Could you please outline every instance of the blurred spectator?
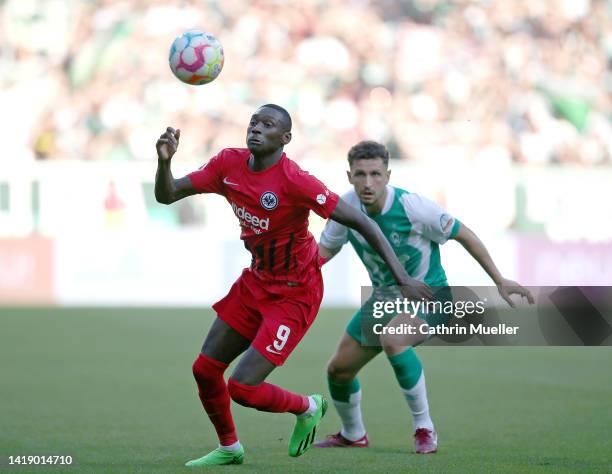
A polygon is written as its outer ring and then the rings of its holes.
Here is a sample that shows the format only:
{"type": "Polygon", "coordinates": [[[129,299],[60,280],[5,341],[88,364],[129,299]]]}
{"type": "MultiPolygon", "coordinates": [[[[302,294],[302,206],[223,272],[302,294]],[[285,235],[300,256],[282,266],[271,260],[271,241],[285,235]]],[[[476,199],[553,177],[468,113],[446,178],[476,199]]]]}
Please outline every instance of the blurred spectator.
{"type": "Polygon", "coordinates": [[[605,0],[426,0],[340,1],[307,0],[300,2],[225,0],[210,1],[112,0],[6,0],[0,3],[0,126],[12,139],[4,157],[67,159],[154,159],[154,141],[167,124],[184,130],[179,159],[204,159],[221,147],[243,145],[245,120],[257,105],[273,101],[287,107],[295,118],[295,139],[289,151],[298,160],[316,156],[342,160],[355,140],[370,138],[388,143],[396,158],[432,160],[450,145],[460,146],[464,159],[510,159],[520,163],[606,165],[612,164],[612,72],[612,5],[605,0]],[[194,26],[214,33],[225,46],[226,67],[216,82],[200,87],[184,86],[169,73],[166,54],[173,37],[194,26]]]}

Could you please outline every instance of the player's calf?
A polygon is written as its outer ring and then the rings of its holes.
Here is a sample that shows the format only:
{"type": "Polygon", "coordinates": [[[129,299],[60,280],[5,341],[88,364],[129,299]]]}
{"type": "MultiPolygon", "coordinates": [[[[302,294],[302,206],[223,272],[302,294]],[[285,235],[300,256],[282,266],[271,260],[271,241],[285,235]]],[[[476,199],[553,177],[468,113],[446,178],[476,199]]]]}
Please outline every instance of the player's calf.
{"type": "Polygon", "coordinates": [[[211,358],[203,354],[199,354],[193,364],[192,368],[193,374],[197,384],[199,397],[203,406],[215,428],[221,445],[232,445],[238,441],[230,409],[230,399],[223,375],[228,365],[211,358]]]}
{"type": "Polygon", "coordinates": [[[263,382],[254,386],[242,384],[231,377],[228,382],[228,390],[231,397],[235,402],[243,406],[254,408],[260,411],[279,413],[286,412],[296,414],[300,414],[307,410],[309,405],[308,397],[291,392],[269,383],[263,382]]]}

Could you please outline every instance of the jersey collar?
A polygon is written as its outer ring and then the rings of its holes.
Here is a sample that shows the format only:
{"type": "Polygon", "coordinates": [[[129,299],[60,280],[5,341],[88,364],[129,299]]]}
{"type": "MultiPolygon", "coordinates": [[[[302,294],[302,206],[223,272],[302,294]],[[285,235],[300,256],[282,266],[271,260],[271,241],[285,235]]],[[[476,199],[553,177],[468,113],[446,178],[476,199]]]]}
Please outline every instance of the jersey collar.
{"type": "Polygon", "coordinates": [[[260,171],[254,171],[249,168],[248,162],[252,156],[252,153],[249,154],[246,160],[243,160],[243,165],[247,172],[251,174],[258,175],[262,175],[269,172],[274,169],[281,166],[283,162],[287,159],[285,151],[283,152],[280,159],[274,164],[268,168],[260,171]]]}
{"type": "Polygon", "coordinates": [[[381,214],[384,214],[390,210],[392,206],[394,199],[395,190],[392,186],[388,185],[386,187],[387,193],[386,200],[382,210],[381,209],[381,214]]]}

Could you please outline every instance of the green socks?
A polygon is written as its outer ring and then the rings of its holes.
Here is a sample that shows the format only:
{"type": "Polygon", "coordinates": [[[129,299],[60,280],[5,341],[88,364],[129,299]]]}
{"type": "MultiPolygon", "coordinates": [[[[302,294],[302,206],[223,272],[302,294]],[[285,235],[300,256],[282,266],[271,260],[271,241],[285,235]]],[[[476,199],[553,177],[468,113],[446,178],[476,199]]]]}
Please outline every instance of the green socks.
{"type": "Polygon", "coordinates": [[[351,395],[360,392],[360,384],[357,378],[352,379],[348,384],[338,384],[333,381],[328,377],[328,383],[330,394],[333,400],[346,403],[349,403],[351,399],[351,395]]]}
{"type": "Polygon", "coordinates": [[[388,356],[389,361],[394,371],[400,387],[405,390],[410,390],[416,385],[420,378],[423,371],[421,363],[414,349],[410,347],[403,352],[392,356],[388,356]]]}

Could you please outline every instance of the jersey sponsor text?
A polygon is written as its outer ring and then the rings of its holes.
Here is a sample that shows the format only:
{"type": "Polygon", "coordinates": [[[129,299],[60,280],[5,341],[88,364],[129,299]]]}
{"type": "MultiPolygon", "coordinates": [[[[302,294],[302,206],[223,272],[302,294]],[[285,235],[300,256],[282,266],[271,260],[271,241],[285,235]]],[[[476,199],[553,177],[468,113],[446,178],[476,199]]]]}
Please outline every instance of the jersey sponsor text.
{"type": "Polygon", "coordinates": [[[261,218],[253,214],[246,210],[244,206],[239,207],[232,201],[231,204],[233,211],[240,221],[241,225],[249,226],[255,233],[259,234],[263,231],[267,231],[269,228],[269,218],[261,218]]]}

